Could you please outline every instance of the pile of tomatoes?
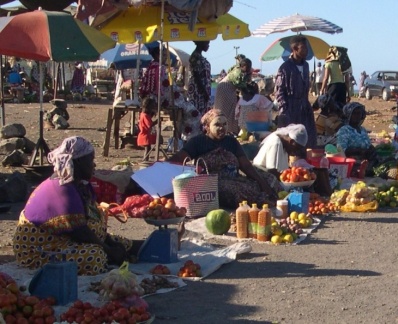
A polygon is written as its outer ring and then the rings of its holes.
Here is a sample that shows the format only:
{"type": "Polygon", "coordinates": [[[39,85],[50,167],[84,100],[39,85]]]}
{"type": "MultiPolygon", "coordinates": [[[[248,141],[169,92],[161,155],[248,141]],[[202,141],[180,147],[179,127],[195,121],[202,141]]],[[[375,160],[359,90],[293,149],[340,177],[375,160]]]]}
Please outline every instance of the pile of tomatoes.
{"type": "Polygon", "coordinates": [[[308,169],[307,169],[303,167],[294,167],[287,169],[283,170],[281,174],[280,175],[280,180],[283,182],[292,183],[309,181],[317,179],[316,178],[316,174],[308,169]]]}
{"type": "Polygon", "coordinates": [[[116,322],[118,323],[133,324],[149,320],[151,317],[150,313],[143,306],[137,307],[133,306],[125,307],[119,301],[112,301],[99,308],[93,306],[88,302],[83,302],[77,299],[67,311],[60,316],[61,321],[66,321],[69,323],[112,323],[116,322]]]}
{"type": "Polygon", "coordinates": [[[331,212],[334,212],[339,211],[339,206],[333,202],[327,199],[320,196],[319,194],[315,193],[311,193],[310,196],[309,208],[308,212],[313,215],[322,215],[327,214],[331,212]]]}
{"type": "Polygon", "coordinates": [[[20,290],[17,284],[8,274],[0,272],[0,311],[6,323],[29,324],[27,323],[44,324],[56,322],[56,318],[54,315],[54,311],[53,306],[56,302],[54,298],[49,298],[40,300],[38,297],[23,294],[20,290]]]}

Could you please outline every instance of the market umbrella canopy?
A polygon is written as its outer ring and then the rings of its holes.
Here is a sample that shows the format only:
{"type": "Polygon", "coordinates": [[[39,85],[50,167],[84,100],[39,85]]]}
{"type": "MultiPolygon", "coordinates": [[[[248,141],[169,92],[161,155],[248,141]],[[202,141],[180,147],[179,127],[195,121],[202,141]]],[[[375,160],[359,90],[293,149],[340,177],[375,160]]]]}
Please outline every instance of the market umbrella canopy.
{"type": "Polygon", "coordinates": [[[74,18],[70,14],[59,12],[53,12],[41,10],[21,14],[16,16],[0,18],[0,54],[20,57],[22,58],[41,61],[47,61],[51,60],[59,62],[66,61],[96,61],[101,53],[115,46],[115,42],[110,38],[93,28],[74,18]]]}
{"type": "MultiPolygon", "coordinates": [[[[290,39],[296,35],[280,38],[273,42],[263,53],[260,58],[260,60],[265,61],[269,61],[281,59],[287,60],[291,53],[290,43],[290,39]]],[[[307,38],[308,53],[306,59],[307,60],[311,60],[314,56],[319,59],[325,59],[327,55],[330,45],[321,39],[317,37],[306,35],[301,35],[307,38]]]]}
{"type": "Polygon", "coordinates": [[[306,16],[298,14],[294,15],[288,16],[275,19],[268,22],[252,32],[252,35],[258,37],[264,37],[269,35],[273,33],[284,32],[290,30],[294,32],[311,31],[317,31],[324,32],[329,34],[342,33],[344,29],[327,20],[321,18],[310,16],[306,16]]]}
{"type": "MultiPolygon", "coordinates": [[[[149,65],[153,58],[149,53],[151,48],[160,46],[158,42],[152,42],[154,43],[142,44],[133,43],[123,44],[117,44],[114,48],[109,50],[100,55],[100,60],[105,60],[107,63],[108,68],[112,62],[115,66],[115,68],[119,70],[132,68],[136,68],[138,57],[140,60],[140,67],[145,67],[149,65]]],[[[170,56],[172,63],[172,65],[176,63],[176,55],[171,53],[170,56]]]]}
{"type": "MultiPolygon", "coordinates": [[[[16,16],[0,18],[0,54],[20,57],[27,59],[36,60],[42,62],[51,60],[60,62],[63,61],[96,61],[102,52],[115,46],[115,42],[95,29],[79,21],[66,13],[38,10],[32,12],[24,13],[16,16]]],[[[38,153],[40,154],[40,166],[43,166],[43,156],[50,151],[43,137],[43,79],[42,64],[39,62],[40,78],[40,105],[39,128],[39,138],[29,164],[29,167],[33,167],[38,153]]]]}
{"type": "MultiPolygon", "coordinates": [[[[192,41],[211,40],[216,39],[220,33],[224,40],[245,38],[250,36],[250,32],[247,24],[233,16],[229,14],[222,15],[214,21],[210,22],[203,19],[199,18],[192,31],[189,30],[189,25],[190,13],[165,10],[164,15],[164,24],[163,37],[162,41],[166,42],[177,41],[192,41]]],[[[143,9],[139,8],[131,7],[115,16],[103,26],[97,26],[102,32],[120,43],[133,43],[137,42],[148,43],[153,41],[160,40],[161,16],[161,7],[157,6],[149,6],[143,9]]]]}

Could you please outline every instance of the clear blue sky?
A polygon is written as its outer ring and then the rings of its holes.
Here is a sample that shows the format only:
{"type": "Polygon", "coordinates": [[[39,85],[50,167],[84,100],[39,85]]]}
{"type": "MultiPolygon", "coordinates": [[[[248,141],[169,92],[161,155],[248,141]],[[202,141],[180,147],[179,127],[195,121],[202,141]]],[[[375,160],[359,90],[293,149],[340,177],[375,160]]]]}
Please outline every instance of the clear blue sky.
{"type": "MultiPolygon", "coordinates": [[[[234,0],[234,4],[229,13],[249,24],[250,30],[254,30],[263,24],[275,18],[292,15],[296,13],[324,18],[343,28],[343,33],[331,35],[320,32],[307,32],[307,34],[322,38],[331,45],[340,45],[348,48],[348,52],[353,66],[354,77],[359,80],[360,73],[364,70],[369,74],[379,69],[398,69],[398,58],[397,51],[398,47],[395,43],[394,36],[398,29],[398,21],[397,17],[398,5],[398,0],[383,0],[379,1],[369,0],[337,0],[333,1],[317,0],[289,0],[279,1],[257,0],[234,0]]],[[[275,74],[282,60],[267,62],[260,62],[259,57],[270,44],[278,38],[294,34],[292,31],[273,34],[263,38],[251,37],[240,40],[223,41],[220,37],[210,43],[210,48],[205,55],[212,65],[212,73],[216,74],[234,64],[235,51],[234,46],[239,46],[238,52],[244,54],[253,61],[253,67],[261,69],[264,75],[275,74]]],[[[194,48],[194,44],[190,42],[177,42],[172,45],[190,53],[194,48]]],[[[313,61],[309,61],[310,65],[313,65],[313,61]]]]}
{"type": "MultiPolygon", "coordinates": [[[[394,40],[398,27],[397,13],[398,9],[398,0],[383,0],[379,1],[369,0],[337,0],[333,1],[317,0],[289,0],[279,1],[257,0],[234,0],[234,4],[229,13],[249,24],[250,30],[254,30],[263,24],[275,18],[291,15],[296,13],[324,18],[343,28],[343,33],[331,35],[319,32],[307,32],[307,34],[322,38],[331,45],[339,45],[347,48],[353,67],[354,76],[358,81],[360,73],[364,70],[369,74],[379,69],[398,69],[397,46],[394,40]]],[[[204,54],[210,62],[212,67],[212,74],[218,74],[223,68],[227,69],[235,63],[234,57],[236,52],[234,47],[239,47],[238,52],[244,54],[253,61],[254,68],[260,68],[263,74],[269,75],[274,74],[283,60],[269,62],[260,62],[259,58],[262,53],[272,42],[278,38],[294,34],[293,32],[289,32],[272,34],[264,38],[251,37],[240,40],[223,41],[220,37],[210,43],[210,49],[204,54]]],[[[190,53],[194,50],[193,42],[176,42],[171,45],[190,53]]],[[[313,60],[309,64],[313,66],[313,60]]],[[[15,5],[19,3],[11,3],[15,5]]]]}

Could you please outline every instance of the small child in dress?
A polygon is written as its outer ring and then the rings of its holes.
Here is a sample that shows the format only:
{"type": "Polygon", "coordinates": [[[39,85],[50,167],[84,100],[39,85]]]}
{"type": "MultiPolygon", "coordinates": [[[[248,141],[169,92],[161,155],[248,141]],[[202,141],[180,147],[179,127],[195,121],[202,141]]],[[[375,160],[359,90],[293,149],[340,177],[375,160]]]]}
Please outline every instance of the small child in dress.
{"type": "Polygon", "coordinates": [[[157,105],[155,99],[147,97],[142,100],[141,108],[142,108],[140,115],[139,122],[139,133],[137,139],[137,146],[144,146],[144,161],[148,161],[151,149],[151,145],[156,143],[156,133],[153,128],[157,123],[157,121],[153,121],[152,119],[156,112],[157,105]]]}

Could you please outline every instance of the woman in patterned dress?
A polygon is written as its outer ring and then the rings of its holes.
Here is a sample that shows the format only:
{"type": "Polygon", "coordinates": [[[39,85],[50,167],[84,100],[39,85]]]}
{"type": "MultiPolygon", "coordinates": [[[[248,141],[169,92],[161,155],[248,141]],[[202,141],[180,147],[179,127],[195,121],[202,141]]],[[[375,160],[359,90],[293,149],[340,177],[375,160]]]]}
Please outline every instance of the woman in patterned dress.
{"type": "Polygon", "coordinates": [[[42,251],[57,252],[65,252],[67,261],[75,261],[78,266],[78,275],[94,275],[106,272],[108,263],[119,265],[131,254],[136,253],[142,242],[133,242],[129,240],[107,234],[104,215],[97,207],[94,192],[89,182],[95,168],[94,157],[94,148],[90,143],[81,137],[71,137],[64,140],[60,147],[49,153],[48,158],[49,162],[54,165],[54,175],[39,185],[31,195],[24,209],[20,215],[19,222],[13,240],[13,248],[17,262],[21,265],[32,269],[39,268],[49,262],[50,256],[42,251]]]}
{"type": "Polygon", "coordinates": [[[211,66],[207,59],[203,57],[202,52],[206,52],[209,48],[209,41],[195,41],[196,48],[191,55],[189,60],[190,66],[190,75],[188,91],[188,96],[189,100],[196,108],[202,116],[207,112],[209,108],[209,104],[211,93],[211,66]]]}
{"type": "Polygon", "coordinates": [[[276,193],[282,189],[278,180],[275,176],[270,173],[254,167],[246,156],[239,142],[232,136],[227,134],[226,131],[228,122],[226,117],[222,111],[217,109],[211,109],[203,116],[201,121],[205,133],[195,136],[188,141],[181,150],[171,157],[169,161],[173,162],[182,163],[186,157],[197,159],[200,157],[205,161],[209,173],[218,174],[219,196],[219,200],[221,208],[237,208],[240,201],[247,200],[260,206],[265,203],[274,206],[278,197],[276,193]],[[243,172],[245,177],[239,172],[243,172]]]}
{"type": "Polygon", "coordinates": [[[238,122],[235,118],[235,110],[238,100],[236,91],[241,89],[246,88],[248,82],[251,82],[252,63],[249,59],[245,58],[239,61],[239,66],[235,67],[229,72],[225,78],[218,83],[215,96],[214,108],[219,109],[223,112],[227,119],[227,132],[232,133],[237,135],[239,133],[239,129],[238,122]]]}

